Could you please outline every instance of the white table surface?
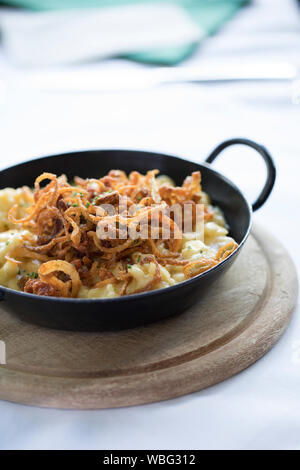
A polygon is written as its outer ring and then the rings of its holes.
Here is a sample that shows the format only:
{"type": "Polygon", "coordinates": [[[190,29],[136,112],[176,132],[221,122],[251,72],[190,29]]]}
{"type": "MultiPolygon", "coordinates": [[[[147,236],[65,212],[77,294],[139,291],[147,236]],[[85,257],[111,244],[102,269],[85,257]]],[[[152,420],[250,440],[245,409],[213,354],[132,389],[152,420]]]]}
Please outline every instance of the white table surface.
{"type": "MultiPolygon", "coordinates": [[[[254,217],[282,240],[300,268],[299,220],[300,124],[300,105],[292,104],[290,84],[259,83],[210,85],[173,85],[132,93],[106,94],[44,94],[28,90],[20,84],[21,70],[10,65],[1,49],[0,54],[0,74],[8,83],[7,101],[0,106],[0,167],[37,156],[75,149],[122,147],[154,150],[176,154],[199,161],[221,140],[236,136],[248,137],[263,143],[273,155],[278,169],[278,179],[270,200],[254,217]]],[[[277,345],[260,361],[231,379],[203,391],[165,402],[123,409],[84,411],[48,410],[0,401],[0,449],[279,449],[300,449],[300,323],[298,307],[287,331],[277,345]]],[[[228,23],[217,36],[208,40],[188,62],[193,65],[207,60],[288,60],[300,65],[300,11],[293,0],[256,0],[228,23]]],[[[253,200],[264,180],[264,165],[252,151],[239,148],[227,152],[215,165],[232,178],[253,200]]],[[[81,66],[89,73],[96,69],[115,70],[119,73],[128,68],[139,68],[143,66],[120,61],[106,62],[81,66]]]]}

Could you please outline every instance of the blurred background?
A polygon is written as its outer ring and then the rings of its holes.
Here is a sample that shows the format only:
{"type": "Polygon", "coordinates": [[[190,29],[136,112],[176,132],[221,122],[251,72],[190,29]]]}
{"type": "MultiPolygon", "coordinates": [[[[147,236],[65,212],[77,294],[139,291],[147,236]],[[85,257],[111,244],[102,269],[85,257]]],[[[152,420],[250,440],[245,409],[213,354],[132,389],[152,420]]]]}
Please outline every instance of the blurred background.
{"type": "MultiPolygon", "coordinates": [[[[274,194],[267,206],[257,217],[280,233],[282,220],[274,216],[276,205],[285,196],[287,204],[294,205],[293,182],[297,188],[297,174],[292,170],[299,153],[299,115],[300,89],[296,74],[300,63],[300,6],[297,0],[8,0],[0,6],[0,111],[1,167],[26,159],[64,151],[94,148],[125,148],[146,149],[169,153],[200,161],[223,139],[238,136],[248,137],[263,143],[274,156],[280,171],[274,194]]],[[[227,151],[215,164],[242,188],[253,200],[263,183],[265,175],[264,163],[250,150],[237,148],[227,151]]]]}

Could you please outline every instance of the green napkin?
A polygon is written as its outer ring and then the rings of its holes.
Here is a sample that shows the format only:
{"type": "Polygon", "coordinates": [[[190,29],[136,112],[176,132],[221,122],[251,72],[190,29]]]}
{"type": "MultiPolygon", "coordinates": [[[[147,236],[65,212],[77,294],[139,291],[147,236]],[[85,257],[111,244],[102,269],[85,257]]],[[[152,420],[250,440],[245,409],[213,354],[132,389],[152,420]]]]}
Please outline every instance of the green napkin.
{"type": "MultiPolygon", "coordinates": [[[[171,3],[176,4],[184,8],[191,17],[200,27],[203,32],[207,35],[214,34],[223,23],[233,16],[238,9],[249,2],[251,0],[165,0],[164,3],[171,3]]],[[[159,3],[163,0],[78,0],[6,0],[4,4],[21,7],[37,11],[62,10],[73,8],[79,8],[100,7],[104,6],[108,7],[141,3],[159,3]]],[[[167,65],[173,65],[177,64],[192,54],[198,44],[191,44],[160,49],[147,50],[141,53],[127,55],[126,58],[138,61],[143,62],[167,65]]]]}

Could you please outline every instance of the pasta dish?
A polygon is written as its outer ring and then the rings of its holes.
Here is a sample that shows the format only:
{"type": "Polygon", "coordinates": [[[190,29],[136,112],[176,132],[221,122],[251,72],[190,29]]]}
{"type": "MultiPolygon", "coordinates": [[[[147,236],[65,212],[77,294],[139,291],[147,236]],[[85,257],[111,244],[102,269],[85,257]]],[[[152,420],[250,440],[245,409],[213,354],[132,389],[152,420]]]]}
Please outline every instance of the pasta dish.
{"type": "Polygon", "coordinates": [[[76,177],[69,183],[66,176],[43,172],[35,181],[34,188],[24,187],[15,189],[7,188],[0,190],[0,285],[35,295],[74,298],[111,298],[154,290],[170,286],[200,274],[212,268],[229,256],[239,246],[228,234],[228,228],[221,210],[212,204],[208,195],[202,191],[200,171],[185,178],[182,186],[178,186],[167,176],[159,175],[157,170],[148,171],[145,176],[134,170],[127,176],[122,170],[112,170],[100,179],[76,177]]]}

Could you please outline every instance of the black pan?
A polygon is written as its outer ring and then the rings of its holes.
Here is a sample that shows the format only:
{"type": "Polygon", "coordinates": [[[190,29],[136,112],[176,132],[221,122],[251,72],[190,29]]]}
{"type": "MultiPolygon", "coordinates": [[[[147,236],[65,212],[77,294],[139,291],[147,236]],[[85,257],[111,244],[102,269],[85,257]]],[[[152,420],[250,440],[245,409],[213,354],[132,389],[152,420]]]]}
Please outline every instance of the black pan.
{"type": "Polygon", "coordinates": [[[249,234],[251,226],[252,211],[259,209],[267,199],[274,185],[276,173],[272,159],[264,147],[247,139],[237,138],[222,143],[211,153],[202,165],[176,157],[149,152],[125,150],[97,150],[76,152],[40,158],[16,165],[0,172],[0,187],[19,187],[23,185],[32,185],[36,177],[45,171],[57,174],[65,173],[70,179],[76,175],[83,177],[101,177],[111,169],[121,169],[128,173],[134,170],[144,173],[156,167],[163,174],[168,174],[177,184],[182,184],[183,179],[194,171],[200,170],[202,174],[203,188],[211,197],[214,203],[223,210],[230,229],[230,234],[239,244],[238,249],[222,262],[207,272],[173,286],[158,290],[111,299],[74,299],[43,297],[16,291],[0,286],[1,306],[21,319],[41,326],[61,329],[86,331],[113,330],[139,326],[180,313],[195,303],[221,275],[225,273],[237,257],[249,234]],[[252,207],[238,188],[224,176],[212,169],[210,165],[224,148],[237,144],[241,144],[252,147],[263,157],[267,167],[267,177],[265,185],[252,207]]]}

